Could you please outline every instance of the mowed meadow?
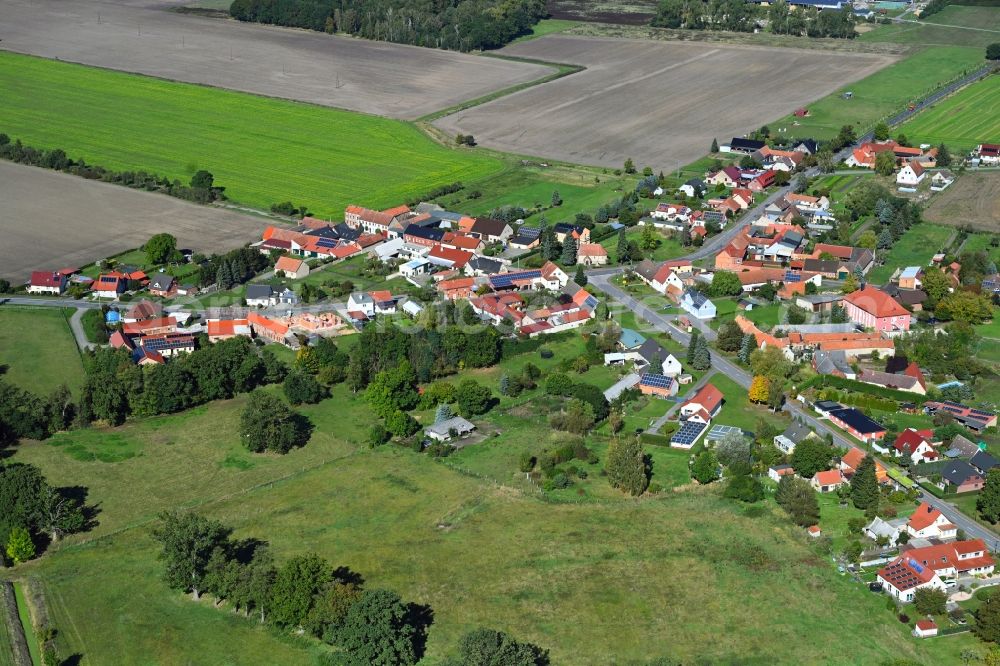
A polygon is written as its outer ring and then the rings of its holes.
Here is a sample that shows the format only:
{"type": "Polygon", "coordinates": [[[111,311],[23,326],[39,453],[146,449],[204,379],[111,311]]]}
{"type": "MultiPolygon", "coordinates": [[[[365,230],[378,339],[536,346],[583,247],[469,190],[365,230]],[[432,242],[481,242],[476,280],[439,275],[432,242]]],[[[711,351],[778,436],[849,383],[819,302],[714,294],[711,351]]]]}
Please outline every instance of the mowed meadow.
{"type": "Polygon", "coordinates": [[[965,152],[980,144],[1000,142],[1000,76],[994,75],[967,87],[918,115],[902,126],[901,130],[911,141],[936,144],[944,142],[955,151],[965,152]]]}
{"type": "Polygon", "coordinates": [[[374,207],[388,207],[455,181],[471,182],[503,170],[503,161],[469,149],[454,149],[437,144],[409,123],[363,114],[52,61],[0,51],[0,90],[4,90],[0,113],[0,131],[38,148],[63,148],[71,158],[117,170],[145,170],[185,181],[199,168],[210,171],[232,201],[264,209],[275,203],[290,200],[320,215],[341,215],[346,204],[353,202],[374,207]]]}

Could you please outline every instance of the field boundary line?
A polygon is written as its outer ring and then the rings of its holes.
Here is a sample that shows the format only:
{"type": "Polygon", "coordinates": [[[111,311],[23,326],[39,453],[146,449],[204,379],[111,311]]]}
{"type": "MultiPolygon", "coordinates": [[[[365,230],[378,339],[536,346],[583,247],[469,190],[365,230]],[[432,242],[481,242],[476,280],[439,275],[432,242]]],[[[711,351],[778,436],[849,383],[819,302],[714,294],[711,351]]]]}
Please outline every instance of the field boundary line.
{"type": "Polygon", "coordinates": [[[425,115],[414,120],[413,124],[429,123],[465,110],[488,103],[497,99],[574,74],[587,70],[586,66],[553,62],[536,59],[494,54],[482,53],[479,57],[493,58],[502,60],[555,67],[557,71],[535,80],[509,86],[456,104],[425,115]]]}

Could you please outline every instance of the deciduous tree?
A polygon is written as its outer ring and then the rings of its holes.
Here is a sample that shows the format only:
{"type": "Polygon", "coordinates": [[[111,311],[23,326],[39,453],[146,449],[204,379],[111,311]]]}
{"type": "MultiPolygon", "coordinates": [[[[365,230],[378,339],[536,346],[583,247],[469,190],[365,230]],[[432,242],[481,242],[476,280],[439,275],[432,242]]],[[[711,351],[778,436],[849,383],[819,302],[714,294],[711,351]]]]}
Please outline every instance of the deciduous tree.
{"type": "Polygon", "coordinates": [[[762,375],[755,375],[752,380],[748,395],[749,400],[759,404],[766,401],[770,384],[768,378],[762,375]]]}
{"type": "Polygon", "coordinates": [[[302,418],[275,395],[259,390],[251,393],[247,404],[241,413],[240,426],[240,438],[246,448],[253,452],[271,451],[285,453],[295,446],[304,444],[310,433],[303,427],[302,418]]]}
{"type": "Polygon", "coordinates": [[[385,590],[367,590],[349,609],[342,628],[338,633],[338,643],[347,653],[346,663],[352,666],[387,665],[410,666],[418,661],[417,646],[418,630],[413,621],[407,605],[393,592],[385,590]]]}
{"type": "Polygon", "coordinates": [[[165,562],[164,580],[172,588],[186,592],[191,591],[195,599],[199,598],[203,585],[209,561],[216,548],[228,549],[231,529],[218,522],[194,513],[165,512],[160,515],[161,524],[153,529],[153,535],[164,547],[160,556],[165,562]]]}
{"type": "Polygon", "coordinates": [[[482,628],[471,631],[463,636],[459,642],[457,658],[454,662],[447,662],[453,666],[547,666],[549,663],[548,652],[530,643],[517,641],[505,632],[482,628]]]}

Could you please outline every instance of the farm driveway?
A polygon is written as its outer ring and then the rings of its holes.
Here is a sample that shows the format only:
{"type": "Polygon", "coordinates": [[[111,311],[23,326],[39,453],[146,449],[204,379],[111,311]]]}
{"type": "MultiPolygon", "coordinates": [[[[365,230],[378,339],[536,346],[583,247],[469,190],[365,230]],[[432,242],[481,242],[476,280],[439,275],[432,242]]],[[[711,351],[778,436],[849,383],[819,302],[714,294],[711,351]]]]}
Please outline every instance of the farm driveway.
{"type": "Polygon", "coordinates": [[[890,64],[892,56],[692,43],[670,43],[623,39],[551,35],[505,47],[500,54],[582,65],[586,70],[443,118],[434,124],[450,132],[472,134],[481,145],[506,151],[601,166],[618,167],[631,156],[639,167],[648,165],[657,170],[669,170],[705,155],[714,137],[723,142],[753,130],[849,83],[890,64]]]}
{"type": "Polygon", "coordinates": [[[556,70],[550,67],[458,53],[336,36],[300,30],[240,23],[234,20],[206,18],[169,11],[170,6],[184,5],[187,1],[129,0],[3,0],[0,4],[0,48],[26,54],[306,102],[403,119],[413,119],[508,86],[541,78],[556,70]]]}
{"type": "Polygon", "coordinates": [[[0,161],[0,238],[0,276],[13,280],[26,280],[32,270],[56,269],[66,266],[79,267],[120,252],[141,246],[154,233],[168,232],[177,237],[179,246],[205,253],[235,248],[260,237],[266,221],[217,208],[195,205],[165,195],[143,192],[48,170],[0,161]]]}

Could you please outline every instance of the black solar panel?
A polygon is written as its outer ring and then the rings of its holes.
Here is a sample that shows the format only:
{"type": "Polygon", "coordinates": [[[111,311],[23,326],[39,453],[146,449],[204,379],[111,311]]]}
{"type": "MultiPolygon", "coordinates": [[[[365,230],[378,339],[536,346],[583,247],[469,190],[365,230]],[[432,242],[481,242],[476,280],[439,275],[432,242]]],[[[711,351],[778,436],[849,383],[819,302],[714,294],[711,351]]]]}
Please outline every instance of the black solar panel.
{"type": "Polygon", "coordinates": [[[977,409],[971,409],[970,411],[971,413],[989,418],[993,417],[995,414],[991,412],[986,411],[977,409]]]}
{"type": "Polygon", "coordinates": [[[528,280],[541,278],[541,270],[533,270],[531,271],[524,271],[516,273],[509,273],[490,276],[490,282],[493,287],[507,287],[512,286],[515,280],[528,280]]]}
{"type": "Polygon", "coordinates": [[[649,386],[659,388],[669,388],[673,380],[669,377],[655,373],[646,373],[641,376],[640,381],[641,385],[649,386]]]}
{"type": "Polygon", "coordinates": [[[671,438],[671,444],[675,444],[685,446],[691,446],[708,426],[698,422],[688,421],[683,423],[679,429],[674,434],[671,438]]]}

